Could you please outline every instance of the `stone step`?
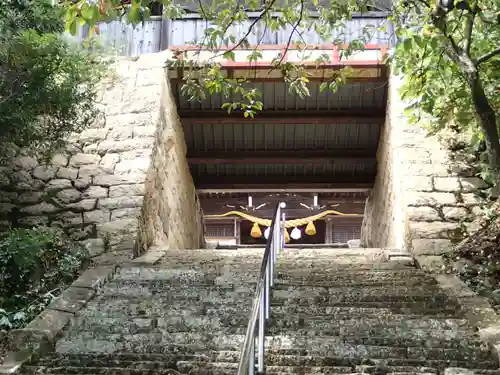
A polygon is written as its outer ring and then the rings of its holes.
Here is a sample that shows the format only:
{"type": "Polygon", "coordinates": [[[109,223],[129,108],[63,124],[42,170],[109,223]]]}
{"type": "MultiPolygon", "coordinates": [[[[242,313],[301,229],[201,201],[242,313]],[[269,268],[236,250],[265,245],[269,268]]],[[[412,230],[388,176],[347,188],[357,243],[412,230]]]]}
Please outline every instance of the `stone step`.
{"type": "MultiPolygon", "coordinates": [[[[477,349],[481,349],[484,345],[479,339],[465,336],[463,338],[455,337],[432,337],[428,331],[421,331],[398,333],[384,336],[383,334],[377,335],[376,333],[368,335],[358,334],[352,334],[349,336],[331,336],[329,331],[322,330],[312,331],[300,330],[295,332],[290,332],[287,330],[280,330],[266,329],[266,333],[271,337],[274,335],[287,335],[287,333],[291,333],[290,338],[313,337],[318,336],[325,337],[329,337],[333,340],[341,341],[346,344],[352,345],[365,346],[404,347],[421,347],[443,349],[455,349],[460,350],[464,348],[468,350],[477,349]]],[[[211,330],[207,330],[204,334],[205,340],[210,340],[209,333],[211,336],[218,335],[239,335],[243,336],[247,330],[243,328],[227,328],[215,331],[211,330]]],[[[144,334],[144,331],[137,331],[129,333],[125,330],[119,333],[107,331],[111,334],[131,335],[136,334],[144,334]]],[[[183,333],[192,333],[192,331],[185,330],[183,331],[167,331],[173,335],[179,335],[183,333]]],[[[67,339],[72,341],[74,337],[78,337],[78,331],[74,331],[67,339]]],[[[150,334],[160,333],[166,335],[165,331],[155,330],[147,332],[150,334]]],[[[101,333],[96,339],[102,340],[106,341],[106,336],[101,333]]],[[[86,334],[96,331],[90,330],[85,330],[86,334]]],[[[164,342],[169,342],[167,338],[164,342]]]]}
{"type": "MultiPolygon", "coordinates": [[[[183,303],[174,306],[172,305],[167,308],[157,300],[148,300],[133,302],[125,298],[120,299],[116,298],[111,301],[97,299],[90,301],[86,308],[79,313],[83,316],[92,317],[106,317],[125,320],[129,318],[152,317],[162,317],[167,315],[186,314],[212,316],[230,315],[248,318],[253,301],[249,300],[242,303],[234,303],[224,307],[223,311],[217,306],[203,302],[183,303]]],[[[361,319],[369,316],[386,315],[405,315],[408,319],[433,317],[437,319],[444,318],[460,318],[456,306],[448,309],[436,308],[423,308],[421,304],[416,303],[405,307],[398,306],[392,307],[386,304],[382,307],[325,306],[303,305],[273,305],[273,314],[316,316],[326,315],[333,321],[346,318],[361,319]]]]}
{"type": "Polygon", "coordinates": [[[427,276],[413,275],[394,275],[378,273],[356,274],[336,275],[316,273],[313,272],[308,274],[303,273],[279,272],[275,278],[276,285],[304,285],[347,286],[351,285],[356,286],[384,286],[388,285],[425,286],[432,286],[437,285],[437,281],[433,278],[427,276]]]}
{"type": "MultiPolygon", "coordinates": [[[[221,299],[189,299],[161,297],[156,296],[152,299],[147,299],[136,297],[120,296],[108,296],[104,298],[97,297],[90,301],[84,309],[79,314],[98,316],[118,317],[129,311],[139,316],[161,316],[166,311],[188,311],[204,313],[208,311],[220,312],[223,302],[225,311],[232,311],[236,314],[240,313],[247,317],[250,313],[253,302],[251,298],[230,301],[226,299],[221,303],[221,299]]],[[[321,315],[331,313],[362,309],[359,313],[366,311],[376,313],[380,309],[387,309],[392,312],[398,313],[419,315],[438,312],[447,316],[459,316],[459,309],[456,303],[439,298],[420,301],[346,301],[325,301],[320,305],[311,304],[307,300],[304,304],[299,301],[289,301],[285,303],[271,299],[272,311],[283,311],[293,314],[304,312],[310,315],[321,315]]]]}
{"type": "MultiPolygon", "coordinates": [[[[366,267],[336,267],[332,268],[327,262],[320,262],[311,266],[305,266],[302,264],[283,265],[278,263],[276,269],[277,275],[282,275],[293,278],[310,277],[317,279],[334,279],[338,278],[343,279],[359,278],[363,279],[393,279],[398,280],[412,278],[422,278],[431,280],[433,278],[418,269],[410,268],[394,269],[390,263],[375,267],[370,266],[368,270],[366,267]]],[[[115,277],[117,279],[161,279],[170,280],[174,279],[197,280],[203,280],[214,276],[231,275],[244,279],[247,275],[249,279],[258,277],[260,270],[260,264],[248,268],[245,263],[238,262],[234,265],[200,264],[179,265],[167,268],[158,266],[150,267],[130,267],[119,270],[115,277]]]]}
{"type": "MultiPolygon", "coordinates": [[[[388,254],[393,252],[393,250],[364,248],[355,249],[341,248],[304,248],[300,249],[292,248],[286,248],[278,253],[278,257],[294,261],[305,259],[316,259],[324,257],[328,259],[332,262],[343,262],[350,261],[354,258],[366,258],[371,262],[382,260],[385,261],[388,254]]],[[[227,250],[223,249],[176,250],[168,250],[161,260],[162,265],[171,262],[176,262],[184,260],[214,261],[228,259],[262,259],[264,252],[264,247],[260,248],[243,248],[227,250]]]]}
{"type": "MultiPolygon", "coordinates": [[[[50,375],[55,374],[59,375],[66,374],[70,375],[83,374],[110,375],[108,374],[121,375],[151,375],[155,374],[174,375],[182,374],[197,375],[234,375],[237,370],[236,366],[229,366],[223,363],[208,363],[202,366],[184,364],[180,370],[174,369],[150,370],[145,369],[139,370],[134,370],[119,368],[92,368],[84,369],[78,368],[58,369],[43,369],[43,374],[50,375]]],[[[355,375],[376,374],[380,373],[378,368],[371,370],[371,372],[363,370],[356,372],[349,368],[329,367],[291,367],[267,366],[265,372],[268,375],[285,375],[289,374],[306,375],[317,375],[321,374],[328,375],[355,375]]],[[[416,367],[411,371],[394,371],[390,368],[386,368],[384,374],[387,375],[437,375],[438,371],[430,368],[428,372],[416,367]]],[[[499,371],[489,370],[491,371],[472,370],[468,372],[477,375],[498,375],[499,371]]],[[[29,372],[22,372],[25,374],[41,374],[33,369],[29,372]]],[[[459,370],[459,374],[464,373],[464,370],[459,370]]]]}
{"type": "MultiPolygon", "coordinates": [[[[156,374],[163,375],[186,374],[209,375],[215,374],[220,375],[234,375],[238,368],[238,363],[210,362],[205,363],[193,362],[177,362],[176,367],[168,368],[166,367],[153,369],[145,368],[134,369],[118,367],[56,367],[44,369],[43,373],[49,375],[54,374],[63,375],[61,374],[74,375],[84,374],[107,375],[111,374],[144,375],[152,375],[156,374]]],[[[358,371],[350,367],[311,367],[273,366],[266,366],[266,374],[278,374],[283,375],[287,374],[316,375],[322,374],[327,375],[354,375],[371,374],[363,368],[358,371]]],[[[437,375],[438,371],[430,368],[423,370],[419,368],[411,368],[403,367],[409,371],[397,371],[399,368],[387,368],[387,374],[400,375],[437,375]]],[[[38,368],[25,367],[24,374],[37,374],[38,368]]]]}
{"type": "MultiPolygon", "coordinates": [[[[475,332],[469,327],[467,319],[411,319],[401,315],[393,315],[373,317],[361,319],[338,319],[334,320],[325,316],[295,316],[272,313],[271,319],[266,323],[270,334],[277,334],[283,332],[300,336],[307,332],[316,330],[326,332],[333,336],[346,336],[359,335],[381,337],[397,336],[414,331],[423,333],[428,332],[427,337],[438,338],[462,339],[473,336],[475,332]]],[[[223,331],[230,328],[246,328],[248,323],[248,316],[236,316],[224,314],[223,316],[201,316],[196,314],[182,313],[172,314],[166,312],[162,317],[154,318],[130,318],[126,320],[104,317],[78,317],[73,324],[74,330],[95,332],[97,336],[101,334],[131,334],[152,332],[156,330],[161,333],[176,332],[202,332],[223,331]]]]}
{"type": "MultiPolygon", "coordinates": [[[[190,351],[185,348],[177,348],[176,351],[158,354],[119,353],[113,354],[63,354],[54,353],[42,358],[35,358],[30,364],[31,368],[37,368],[34,366],[53,367],[114,367],[136,369],[157,369],[175,366],[180,362],[213,362],[238,363],[240,355],[238,351],[201,352],[197,353],[190,351]]],[[[381,361],[363,358],[334,357],[324,356],[310,356],[304,351],[298,351],[293,354],[287,354],[267,351],[265,359],[266,364],[270,366],[297,367],[347,367],[352,369],[356,372],[372,373],[382,365],[398,372],[409,372],[413,369],[420,369],[425,372],[435,369],[441,371],[446,367],[466,368],[469,363],[462,360],[451,360],[446,361],[421,359],[391,358],[381,361]]],[[[480,374],[499,375],[495,361],[490,360],[481,363],[475,373],[480,374]]]]}
{"type": "MultiPolygon", "coordinates": [[[[98,375],[107,375],[111,374],[120,375],[174,375],[180,372],[174,367],[170,367],[162,366],[162,368],[139,368],[135,369],[116,367],[83,367],[77,366],[73,367],[64,366],[58,367],[44,368],[42,374],[47,375],[55,374],[62,375],[77,375],[81,374],[98,375]]],[[[41,373],[39,367],[34,367],[26,366],[23,372],[25,374],[30,374],[35,375],[41,373]]]]}
{"type": "MultiPolygon", "coordinates": [[[[68,335],[57,342],[55,350],[59,353],[120,353],[124,352],[143,353],[154,353],[159,354],[169,352],[169,346],[183,346],[192,350],[226,350],[239,351],[245,335],[214,335],[193,333],[189,332],[164,334],[160,333],[134,334],[114,334],[106,335],[83,332],[77,335],[68,335]]],[[[280,336],[266,337],[266,348],[271,351],[278,351],[290,354],[300,348],[308,348],[308,355],[315,356],[328,356],[352,358],[369,358],[373,359],[396,358],[402,358],[422,360],[445,360],[468,361],[472,364],[491,360],[490,350],[471,347],[451,348],[413,347],[396,347],[368,345],[359,345],[347,343],[343,338],[332,337],[280,336]]]]}
{"type": "MultiPolygon", "coordinates": [[[[85,374],[106,375],[111,374],[144,375],[152,375],[157,374],[161,375],[186,374],[235,374],[238,368],[238,363],[212,362],[201,362],[179,361],[169,367],[165,366],[152,368],[144,367],[135,368],[125,367],[99,367],[63,366],[44,369],[44,374],[61,374],[74,375],[85,374]]],[[[316,367],[278,366],[266,366],[266,374],[272,373],[279,374],[343,374],[352,374],[354,370],[350,367],[316,367]]],[[[25,374],[37,374],[38,367],[27,367],[23,370],[25,374]]],[[[437,374],[436,370],[427,374],[437,374]]]]}
{"type": "MultiPolygon", "coordinates": [[[[354,367],[348,366],[341,367],[339,366],[285,366],[267,365],[265,369],[266,374],[313,374],[317,375],[322,374],[326,375],[343,374],[364,374],[368,373],[363,365],[354,367]]],[[[212,362],[204,363],[183,361],[177,363],[179,372],[183,374],[233,374],[237,373],[238,363],[226,362],[212,362]]],[[[390,368],[390,373],[402,372],[398,370],[410,370],[404,372],[410,372],[422,374],[436,374],[439,372],[434,369],[425,369],[425,372],[417,368],[405,367],[390,368]]]]}
{"type": "MultiPolygon", "coordinates": [[[[298,366],[287,366],[267,365],[265,369],[266,374],[323,374],[327,375],[342,374],[360,374],[358,375],[382,373],[396,375],[425,375],[436,375],[440,372],[437,368],[427,367],[397,366],[306,366],[302,365],[298,366]]],[[[178,362],[178,368],[181,373],[231,374],[235,374],[238,367],[238,363],[210,362],[201,364],[196,362],[178,362]]],[[[495,375],[500,372],[493,370],[480,371],[475,374],[484,374],[495,375]]]]}
{"type": "MultiPolygon", "coordinates": [[[[309,269],[322,270],[326,272],[373,271],[378,271],[383,270],[390,271],[395,270],[415,270],[415,267],[395,262],[391,262],[387,261],[370,263],[357,263],[355,262],[339,263],[330,257],[320,257],[316,258],[299,259],[295,260],[278,258],[276,264],[277,269],[284,271],[292,269],[301,269],[305,270],[309,269]]],[[[201,269],[211,267],[224,267],[229,268],[234,267],[240,270],[260,270],[262,258],[255,261],[250,261],[246,259],[242,259],[202,261],[192,257],[191,259],[173,260],[166,262],[161,262],[156,266],[165,269],[201,269]]],[[[138,266],[134,268],[144,268],[138,266]]]]}
{"type": "MultiPolygon", "coordinates": [[[[413,300],[438,299],[444,301],[449,299],[438,287],[426,286],[389,285],[385,286],[357,286],[335,287],[325,286],[283,285],[277,284],[272,291],[274,300],[311,299],[321,301],[329,299],[341,301],[370,301],[413,300]]],[[[150,298],[190,299],[203,300],[214,298],[237,300],[252,298],[255,294],[255,286],[251,285],[190,285],[188,289],[183,285],[176,285],[164,280],[159,280],[151,282],[119,281],[114,280],[107,284],[100,294],[99,298],[105,298],[109,296],[120,296],[150,298]]]]}
{"type": "MultiPolygon", "coordinates": [[[[396,280],[355,280],[341,279],[333,280],[324,279],[322,280],[293,278],[285,279],[275,278],[273,289],[285,289],[291,287],[304,287],[313,288],[317,287],[326,288],[372,288],[376,287],[383,288],[416,288],[439,291],[436,280],[430,279],[408,279],[406,282],[404,279],[396,280]]],[[[232,287],[245,287],[254,290],[257,284],[254,279],[237,279],[222,277],[213,277],[200,280],[183,280],[175,279],[171,280],[157,279],[144,279],[140,280],[124,279],[115,279],[111,285],[118,285],[129,288],[136,287],[143,288],[147,287],[156,288],[163,288],[163,285],[168,285],[169,288],[175,288],[182,289],[188,287],[197,287],[201,288],[214,287],[229,289],[232,287]]]]}
{"type": "MultiPolygon", "coordinates": [[[[404,295],[403,293],[382,295],[360,294],[335,294],[318,296],[302,295],[291,297],[284,295],[277,295],[275,290],[271,301],[271,306],[290,305],[314,305],[324,307],[330,306],[375,307],[400,307],[419,306],[423,309],[436,308],[450,309],[457,306],[453,301],[449,301],[447,296],[443,294],[413,295],[404,295]]],[[[207,306],[229,306],[227,305],[240,306],[249,312],[254,295],[253,293],[236,293],[232,291],[224,292],[201,293],[195,295],[171,292],[161,294],[149,293],[144,289],[143,294],[147,297],[141,298],[139,292],[134,291],[130,291],[128,299],[130,303],[139,303],[145,298],[154,298],[158,300],[157,303],[163,306],[181,305],[188,306],[195,303],[201,303],[207,306]]],[[[116,299],[122,299],[127,296],[127,293],[121,293],[117,295],[113,294],[107,295],[103,298],[97,299],[96,303],[104,305],[107,299],[111,304],[116,299]]]]}
{"type": "MultiPolygon", "coordinates": [[[[380,285],[427,285],[431,286],[437,284],[435,279],[426,275],[403,272],[399,273],[383,271],[379,272],[335,273],[334,274],[321,272],[297,270],[278,271],[275,276],[276,284],[319,285],[335,285],[342,286],[357,285],[361,286],[380,285]]],[[[120,272],[113,280],[124,283],[136,281],[143,283],[159,282],[168,280],[170,283],[214,285],[229,284],[250,284],[255,285],[258,275],[258,271],[246,271],[238,272],[233,269],[191,270],[183,269],[178,272],[145,268],[146,269],[136,269],[137,272],[120,272]]]]}
{"type": "MultiPolygon", "coordinates": [[[[314,330],[301,329],[292,331],[288,329],[280,329],[269,327],[266,330],[266,334],[270,336],[277,335],[289,335],[293,338],[298,337],[312,337],[319,336],[330,337],[334,340],[342,340],[342,342],[354,345],[381,346],[398,346],[413,347],[424,346],[430,348],[437,348],[460,349],[464,347],[469,348],[480,348],[484,345],[479,339],[466,332],[456,332],[450,331],[438,333],[422,329],[409,331],[401,331],[397,329],[384,329],[372,330],[368,332],[364,331],[336,332],[322,329],[314,330]]],[[[137,329],[124,328],[116,326],[105,330],[104,326],[96,326],[92,329],[76,330],[71,334],[69,338],[75,337],[81,334],[94,333],[94,336],[99,339],[106,339],[106,335],[120,334],[125,335],[143,334],[146,333],[153,334],[158,333],[167,336],[169,334],[178,335],[182,333],[191,333],[190,328],[152,329],[141,329],[141,326],[137,329]]],[[[244,335],[246,332],[246,327],[226,327],[214,329],[207,327],[204,336],[211,335],[244,335]]]]}
{"type": "MultiPolygon", "coordinates": [[[[117,295],[120,293],[124,294],[149,292],[151,294],[181,292],[187,295],[192,295],[197,293],[230,292],[255,294],[256,284],[252,282],[247,282],[244,284],[216,284],[203,282],[190,284],[177,283],[173,283],[169,280],[113,280],[108,283],[100,294],[105,295],[110,294],[117,295]]],[[[408,285],[404,284],[396,285],[392,284],[384,285],[365,285],[349,284],[344,286],[330,285],[303,285],[283,284],[277,283],[272,287],[273,291],[279,294],[288,293],[291,295],[303,294],[310,295],[324,295],[328,294],[332,295],[341,293],[372,294],[380,294],[430,295],[443,292],[437,285],[408,285]]]]}

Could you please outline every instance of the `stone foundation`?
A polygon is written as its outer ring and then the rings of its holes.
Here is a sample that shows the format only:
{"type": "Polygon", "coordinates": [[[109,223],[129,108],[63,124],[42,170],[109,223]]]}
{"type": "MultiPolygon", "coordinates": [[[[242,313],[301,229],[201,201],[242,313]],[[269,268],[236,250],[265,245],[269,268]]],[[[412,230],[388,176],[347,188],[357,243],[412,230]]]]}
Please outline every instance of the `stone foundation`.
{"type": "Polygon", "coordinates": [[[485,182],[474,176],[475,172],[468,164],[451,154],[439,141],[436,137],[427,137],[427,131],[422,127],[409,124],[404,114],[404,104],[397,93],[401,81],[393,75],[389,82],[389,95],[386,120],[380,139],[377,157],[378,165],[378,172],[374,188],[367,202],[362,231],[362,244],[368,247],[394,247],[409,250],[415,255],[435,255],[450,252],[453,243],[460,240],[465,232],[475,230],[472,223],[473,216],[479,212],[486,202],[484,189],[489,188],[485,182]]]}
{"type": "Polygon", "coordinates": [[[164,53],[141,56],[137,61],[122,60],[117,63],[115,76],[102,92],[103,117],[96,122],[95,127],[73,137],[65,149],[57,153],[49,164],[42,165],[34,158],[26,155],[18,157],[0,170],[0,218],[3,229],[13,226],[31,226],[37,223],[63,227],[72,238],[89,243],[92,255],[96,256],[108,251],[130,251],[134,246],[139,253],[151,245],[171,246],[177,248],[199,248],[203,243],[201,212],[185,157],[186,149],[174,102],[170,96],[163,66],[168,56],[164,53]]]}

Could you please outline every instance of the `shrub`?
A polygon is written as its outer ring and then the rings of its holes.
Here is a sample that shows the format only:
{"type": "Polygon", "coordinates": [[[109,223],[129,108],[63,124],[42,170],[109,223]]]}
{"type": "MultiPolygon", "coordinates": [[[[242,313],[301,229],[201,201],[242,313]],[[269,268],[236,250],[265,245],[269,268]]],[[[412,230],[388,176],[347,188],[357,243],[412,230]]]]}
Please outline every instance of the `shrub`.
{"type": "Polygon", "coordinates": [[[29,321],[42,310],[59,292],[66,285],[72,282],[85,264],[87,257],[86,250],[79,244],[69,240],[60,229],[39,227],[30,229],[14,229],[4,234],[0,239],[0,328],[17,328],[29,321]]]}
{"type": "Polygon", "coordinates": [[[68,41],[61,33],[64,27],[59,9],[50,5],[48,0],[9,0],[0,7],[0,77],[0,156],[5,156],[25,147],[45,155],[64,144],[64,139],[74,132],[80,132],[94,123],[99,111],[96,106],[99,85],[106,72],[106,67],[101,58],[68,41]]]}

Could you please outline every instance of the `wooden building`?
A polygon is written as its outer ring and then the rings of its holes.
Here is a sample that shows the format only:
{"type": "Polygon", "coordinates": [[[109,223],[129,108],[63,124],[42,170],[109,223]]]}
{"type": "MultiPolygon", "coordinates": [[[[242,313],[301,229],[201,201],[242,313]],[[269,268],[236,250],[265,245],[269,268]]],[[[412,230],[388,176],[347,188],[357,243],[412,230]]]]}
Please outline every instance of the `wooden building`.
{"type": "MultiPolygon", "coordinates": [[[[308,44],[307,48],[313,55],[330,54],[331,62],[320,67],[313,61],[302,61],[296,48],[286,45],[290,35],[284,30],[273,32],[259,22],[249,37],[247,51],[238,47],[234,59],[221,62],[228,76],[250,78],[249,84],[261,91],[264,110],[253,119],[246,119],[240,114],[229,115],[220,107],[223,103],[238,98],[223,98],[219,95],[210,95],[202,102],[190,101],[181,94],[182,72],[175,70],[169,71],[172,91],[184,129],[189,165],[206,218],[207,240],[230,244],[263,244],[266,239],[249,237],[251,223],[237,216],[215,217],[230,211],[237,210],[257,217],[269,219],[277,201],[287,202],[286,214],[288,218],[303,218],[330,209],[361,216],[348,217],[329,215],[316,222],[316,235],[292,240],[290,244],[346,244],[347,240],[359,238],[365,201],[374,183],[377,172],[376,154],[387,101],[387,71],[381,60],[394,43],[392,28],[383,7],[372,12],[355,15],[339,33],[346,43],[359,38],[369,24],[376,30],[365,50],[347,59],[342,58],[341,47],[330,44],[311,31],[301,31],[308,44]],[[310,75],[310,98],[292,96],[280,72],[272,68],[272,54],[283,53],[285,61],[306,65],[310,75]],[[332,73],[346,65],[353,68],[352,78],[334,93],[320,90],[320,86],[332,73]],[[244,58],[257,42],[268,60],[250,63],[244,58]]],[[[183,19],[165,20],[159,15],[136,27],[115,22],[101,26],[101,41],[121,55],[130,56],[170,49],[199,51],[198,47],[187,44],[200,40],[206,27],[211,26],[192,10],[183,19]]],[[[237,36],[245,34],[247,30],[243,24],[229,30],[237,36]]],[[[82,28],[78,37],[85,38],[87,31],[82,28]]],[[[248,24],[253,23],[255,17],[250,14],[248,24]]]]}
{"type": "MultiPolygon", "coordinates": [[[[228,244],[261,245],[265,243],[265,237],[253,238],[249,236],[253,223],[235,215],[223,218],[215,216],[230,211],[240,211],[256,217],[270,219],[278,200],[287,203],[286,218],[294,219],[307,217],[332,209],[347,214],[359,214],[349,217],[330,215],[316,221],[316,234],[291,241],[290,245],[336,244],[345,246],[348,240],[359,239],[365,201],[374,183],[377,170],[376,154],[387,101],[386,67],[380,62],[387,46],[367,45],[363,59],[346,62],[340,61],[338,48],[331,45],[316,46],[315,52],[333,54],[333,63],[320,69],[310,63],[311,96],[303,99],[291,94],[282,79],[268,75],[271,63],[262,62],[252,66],[236,57],[232,60],[221,62],[227,74],[257,77],[249,84],[261,90],[264,109],[253,119],[245,118],[240,114],[229,115],[220,109],[224,99],[214,94],[201,103],[188,100],[180,94],[183,81],[172,71],[171,82],[174,96],[183,126],[188,150],[187,155],[190,168],[206,218],[207,240],[228,244]],[[334,93],[318,89],[326,74],[344,64],[349,64],[354,70],[352,77],[334,93]]],[[[283,46],[259,46],[273,52],[283,51],[283,46]]],[[[293,48],[288,50],[289,59],[294,59],[293,48]]]]}
{"type": "MultiPolygon", "coordinates": [[[[221,214],[233,210],[238,210],[258,217],[271,218],[277,203],[281,201],[288,203],[286,209],[287,219],[302,218],[330,209],[353,214],[360,214],[360,217],[346,217],[334,215],[328,215],[321,219],[315,221],[316,233],[313,237],[303,234],[299,240],[291,239],[289,245],[309,245],[332,244],[339,246],[345,245],[348,240],[359,239],[362,218],[367,192],[334,193],[330,192],[316,194],[304,189],[294,192],[264,191],[231,192],[213,192],[202,190],[199,193],[201,203],[206,215],[221,214]]],[[[206,218],[206,241],[227,245],[261,245],[265,243],[265,237],[257,238],[252,238],[250,234],[252,223],[237,216],[216,218],[206,218]]],[[[303,233],[305,232],[305,224],[297,228],[303,233]]]]}

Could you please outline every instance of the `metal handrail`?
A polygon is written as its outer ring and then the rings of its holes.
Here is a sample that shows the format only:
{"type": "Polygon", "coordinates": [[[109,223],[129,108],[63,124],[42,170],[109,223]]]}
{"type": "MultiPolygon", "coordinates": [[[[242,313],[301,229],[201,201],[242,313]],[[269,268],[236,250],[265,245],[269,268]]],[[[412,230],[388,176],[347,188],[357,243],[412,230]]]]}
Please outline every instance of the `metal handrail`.
{"type": "Polygon", "coordinates": [[[256,337],[258,342],[257,361],[257,370],[259,374],[264,374],[264,355],[265,321],[270,318],[270,289],[274,284],[274,278],[277,255],[283,244],[284,235],[283,235],[285,215],[281,213],[281,209],[286,207],[286,203],[282,202],[277,204],[270,228],[269,233],[261,265],[259,278],[257,284],[253,305],[244,341],[242,347],[238,369],[238,375],[255,375],[255,345],[256,337]],[[257,323],[258,322],[258,332],[256,335],[257,323]]]}

